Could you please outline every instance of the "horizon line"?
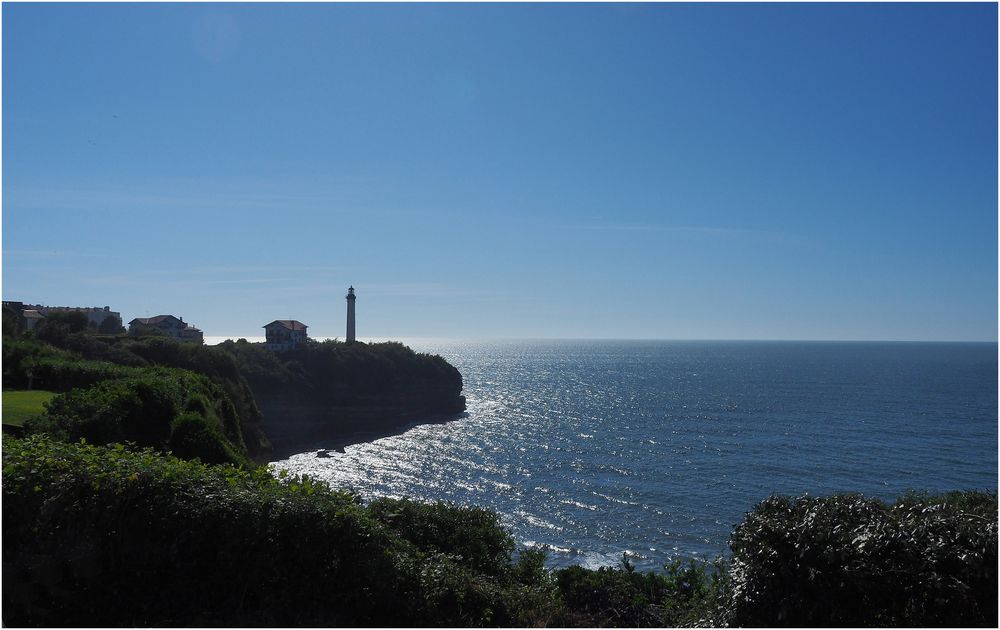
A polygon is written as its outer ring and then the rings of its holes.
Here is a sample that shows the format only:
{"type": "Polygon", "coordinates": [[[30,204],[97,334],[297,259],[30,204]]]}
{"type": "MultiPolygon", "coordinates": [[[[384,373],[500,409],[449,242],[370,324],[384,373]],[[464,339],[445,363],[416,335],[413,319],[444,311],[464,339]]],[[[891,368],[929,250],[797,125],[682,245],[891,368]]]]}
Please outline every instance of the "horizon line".
{"type": "MultiPolygon", "coordinates": [[[[876,339],[794,338],[677,338],[655,337],[583,337],[493,336],[460,336],[456,337],[404,335],[400,336],[378,335],[358,336],[359,341],[373,343],[408,340],[434,342],[516,342],[534,341],[597,342],[725,342],[748,343],[758,342],[771,343],[990,343],[995,344],[1000,343],[997,339],[876,339]]],[[[215,344],[230,339],[234,341],[244,339],[253,343],[252,339],[264,339],[264,335],[204,335],[205,339],[219,340],[215,344]]],[[[342,340],[345,336],[337,335],[332,336],[319,335],[308,337],[315,341],[342,340]]]]}

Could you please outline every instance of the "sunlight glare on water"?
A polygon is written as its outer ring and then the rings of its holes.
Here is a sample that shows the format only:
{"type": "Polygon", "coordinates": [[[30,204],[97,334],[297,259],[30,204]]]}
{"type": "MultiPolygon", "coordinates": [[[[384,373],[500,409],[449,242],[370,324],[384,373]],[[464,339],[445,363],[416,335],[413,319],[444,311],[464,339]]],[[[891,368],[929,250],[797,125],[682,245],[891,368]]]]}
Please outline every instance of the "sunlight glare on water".
{"type": "Polygon", "coordinates": [[[731,529],[755,504],[773,492],[822,494],[855,491],[890,499],[910,488],[937,490],[997,487],[996,344],[914,344],[711,342],[459,342],[411,343],[415,350],[441,354],[463,372],[468,415],[446,423],[415,426],[403,434],[351,446],[327,459],[304,452],[273,466],[317,477],[366,497],[384,496],[446,501],[493,508],[520,544],[546,546],[551,564],[613,565],[627,552],[638,567],[656,569],[674,557],[713,557],[724,552],[731,529]]]}

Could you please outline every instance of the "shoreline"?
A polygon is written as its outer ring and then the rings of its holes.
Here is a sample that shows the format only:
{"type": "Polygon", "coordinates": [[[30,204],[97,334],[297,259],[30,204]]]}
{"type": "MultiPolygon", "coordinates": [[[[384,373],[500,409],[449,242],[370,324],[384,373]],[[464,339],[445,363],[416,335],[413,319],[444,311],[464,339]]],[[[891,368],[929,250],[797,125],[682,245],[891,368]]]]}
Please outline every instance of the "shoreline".
{"type": "Polygon", "coordinates": [[[312,452],[327,451],[343,452],[346,447],[358,444],[373,442],[379,439],[400,435],[417,426],[428,424],[442,424],[468,417],[467,410],[453,414],[433,414],[403,421],[390,421],[380,426],[345,431],[338,427],[315,423],[308,423],[307,427],[298,426],[306,431],[294,431],[295,435],[281,435],[279,431],[273,435],[265,430],[272,445],[272,449],[266,460],[267,465],[286,460],[295,455],[312,452]]]}

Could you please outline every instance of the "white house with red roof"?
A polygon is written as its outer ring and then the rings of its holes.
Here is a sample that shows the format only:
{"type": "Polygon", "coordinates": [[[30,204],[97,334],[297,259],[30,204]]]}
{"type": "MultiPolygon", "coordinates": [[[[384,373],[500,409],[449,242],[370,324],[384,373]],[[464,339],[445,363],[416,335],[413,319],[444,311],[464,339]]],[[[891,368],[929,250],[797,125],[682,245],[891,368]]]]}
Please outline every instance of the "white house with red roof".
{"type": "Polygon", "coordinates": [[[129,322],[129,334],[140,334],[144,327],[158,330],[167,336],[182,341],[189,341],[203,343],[203,335],[202,331],[186,323],[180,318],[170,315],[160,315],[149,318],[136,318],[129,322]]]}
{"type": "Polygon", "coordinates": [[[274,351],[284,351],[293,349],[307,340],[307,326],[296,320],[276,320],[262,327],[265,329],[265,344],[268,349],[274,351]]]}

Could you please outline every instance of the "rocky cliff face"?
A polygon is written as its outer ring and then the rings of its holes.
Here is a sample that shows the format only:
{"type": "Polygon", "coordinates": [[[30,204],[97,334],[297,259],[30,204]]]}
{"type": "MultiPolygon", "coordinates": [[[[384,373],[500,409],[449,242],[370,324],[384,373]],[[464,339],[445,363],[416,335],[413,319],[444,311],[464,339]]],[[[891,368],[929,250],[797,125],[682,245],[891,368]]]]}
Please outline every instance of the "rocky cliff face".
{"type": "Polygon", "coordinates": [[[376,344],[325,342],[278,355],[259,348],[235,348],[263,418],[262,428],[274,447],[270,459],[280,459],[294,453],[319,448],[334,448],[398,432],[411,423],[441,421],[456,417],[465,410],[461,373],[441,357],[419,354],[398,343],[376,344]]]}
{"type": "Polygon", "coordinates": [[[465,409],[465,397],[459,396],[449,400],[429,401],[403,395],[396,395],[378,400],[368,400],[349,405],[328,403],[321,400],[306,400],[294,395],[269,394],[258,398],[258,404],[264,417],[263,430],[272,444],[271,460],[282,459],[293,454],[319,448],[340,448],[346,445],[397,433],[412,423],[444,421],[458,417],[465,409]]]}

